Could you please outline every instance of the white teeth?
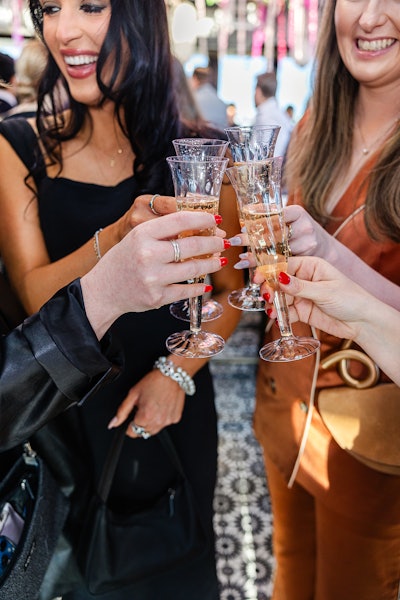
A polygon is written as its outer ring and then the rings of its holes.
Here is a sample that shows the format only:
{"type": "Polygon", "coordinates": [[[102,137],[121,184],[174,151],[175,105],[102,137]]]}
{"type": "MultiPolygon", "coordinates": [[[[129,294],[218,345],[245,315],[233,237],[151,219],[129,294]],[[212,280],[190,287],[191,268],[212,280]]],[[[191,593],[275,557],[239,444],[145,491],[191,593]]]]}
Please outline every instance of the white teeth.
{"type": "Polygon", "coordinates": [[[77,56],[64,56],[64,59],[67,65],[74,66],[78,66],[87,64],[91,64],[97,62],[97,56],[79,55],[77,56]]]}
{"type": "Polygon", "coordinates": [[[358,39],[357,44],[358,48],[365,51],[378,51],[389,47],[395,43],[395,40],[392,38],[388,38],[386,39],[382,39],[370,41],[358,39]]]}

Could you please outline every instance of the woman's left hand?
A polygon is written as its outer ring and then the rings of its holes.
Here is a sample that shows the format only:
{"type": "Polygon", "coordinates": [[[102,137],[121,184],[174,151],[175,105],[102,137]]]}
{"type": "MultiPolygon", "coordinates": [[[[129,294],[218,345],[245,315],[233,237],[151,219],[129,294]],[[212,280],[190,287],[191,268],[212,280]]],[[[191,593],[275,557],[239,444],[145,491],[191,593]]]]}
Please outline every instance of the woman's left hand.
{"type": "MultiPolygon", "coordinates": [[[[145,431],[151,435],[155,435],[162,429],[167,426],[178,422],[181,418],[185,400],[185,394],[178,384],[170,378],[160,373],[159,369],[154,369],[147,374],[135,385],[130,390],[127,396],[118,409],[116,415],[108,427],[116,427],[125,421],[135,406],[138,408],[133,421],[135,425],[142,427],[145,431]]],[[[141,437],[134,433],[130,422],[126,434],[131,438],[141,437]]]]}

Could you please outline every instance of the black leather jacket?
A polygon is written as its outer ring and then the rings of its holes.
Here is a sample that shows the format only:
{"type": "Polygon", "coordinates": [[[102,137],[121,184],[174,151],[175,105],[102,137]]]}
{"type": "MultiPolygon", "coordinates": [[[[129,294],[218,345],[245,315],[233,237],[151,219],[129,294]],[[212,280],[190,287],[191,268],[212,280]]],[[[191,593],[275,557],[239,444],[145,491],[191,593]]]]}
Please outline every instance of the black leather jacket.
{"type": "Polygon", "coordinates": [[[117,355],[110,356],[107,336],[99,343],[86,316],[79,280],[76,280],[55,295],[38,313],[27,319],[16,329],[0,340],[0,452],[23,442],[57,415],[72,405],[81,403],[103,384],[114,379],[118,375],[121,365],[121,357],[117,355]]]}

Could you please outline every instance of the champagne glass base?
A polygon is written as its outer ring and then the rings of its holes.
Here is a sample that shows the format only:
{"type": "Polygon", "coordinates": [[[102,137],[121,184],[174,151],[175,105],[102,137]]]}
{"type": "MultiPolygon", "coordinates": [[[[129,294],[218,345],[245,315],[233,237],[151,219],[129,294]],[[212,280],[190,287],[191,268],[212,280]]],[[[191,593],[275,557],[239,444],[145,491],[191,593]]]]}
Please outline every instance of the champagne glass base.
{"type": "Polygon", "coordinates": [[[302,337],[298,338],[293,336],[280,339],[265,345],[259,350],[259,355],[263,360],[273,362],[289,362],[303,359],[315,353],[320,346],[320,342],[314,338],[302,337]]]}
{"type": "Polygon", "coordinates": [[[167,338],[166,343],[167,348],[171,353],[179,356],[183,356],[187,358],[198,358],[214,356],[219,353],[224,349],[225,343],[224,339],[220,336],[209,332],[201,331],[196,333],[189,330],[174,333],[167,338]]]}
{"type": "Polygon", "coordinates": [[[265,303],[262,297],[257,294],[251,287],[247,287],[231,292],[228,297],[228,301],[231,306],[237,309],[245,311],[264,311],[265,303]]]}
{"type": "MultiPolygon", "coordinates": [[[[222,315],[223,311],[222,305],[215,300],[211,299],[210,300],[204,301],[202,305],[201,320],[202,322],[206,322],[214,320],[218,318],[222,315]]],[[[190,306],[188,300],[184,300],[175,302],[170,305],[170,313],[176,318],[183,321],[190,322],[190,306]]]]}

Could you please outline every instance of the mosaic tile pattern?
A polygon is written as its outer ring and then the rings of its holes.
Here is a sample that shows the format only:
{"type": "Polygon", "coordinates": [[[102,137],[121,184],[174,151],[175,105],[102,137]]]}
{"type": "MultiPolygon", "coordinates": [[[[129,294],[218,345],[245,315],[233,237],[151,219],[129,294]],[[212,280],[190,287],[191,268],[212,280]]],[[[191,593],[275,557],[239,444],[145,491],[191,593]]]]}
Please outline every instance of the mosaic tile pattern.
{"type": "Polygon", "coordinates": [[[219,419],[219,447],[218,478],[215,499],[215,521],[217,566],[221,589],[220,600],[269,600],[272,589],[272,576],[274,565],[271,546],[272,520],[261,450],[254,437],[252,429],[258,344],[261,324],[257,313],[246,313],[223,353],[212,360],[211,368],[214,376],[216,392],[216,402],[219,419]]]}

